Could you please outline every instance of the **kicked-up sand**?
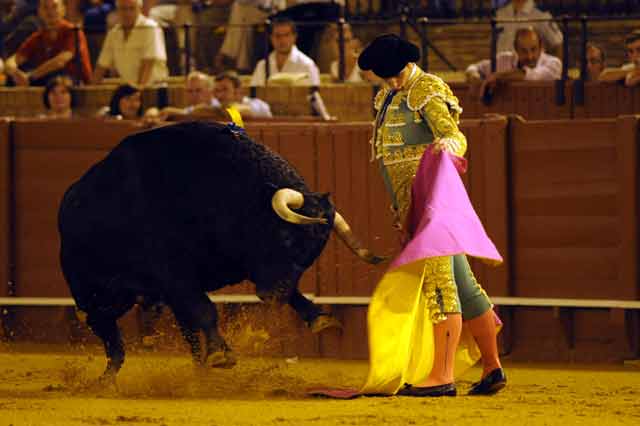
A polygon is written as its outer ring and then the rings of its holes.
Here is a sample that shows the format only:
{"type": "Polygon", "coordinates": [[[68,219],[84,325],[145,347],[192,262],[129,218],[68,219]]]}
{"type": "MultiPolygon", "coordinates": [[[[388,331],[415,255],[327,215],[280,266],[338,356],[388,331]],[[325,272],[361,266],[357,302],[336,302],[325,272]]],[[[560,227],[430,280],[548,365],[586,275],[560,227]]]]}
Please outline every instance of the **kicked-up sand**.
{"type": "Polygon", "coordinates": [[[632,363],[621,365],[553,365],[506,363],[509,386],[493,397],[471,397],[465,395],[471,383],[479,377],[480,369],[472,369],[458,381],[459,397],[452,398],[374,397],[344,401],[313,398],[305,395],[305,390],[317,386],[358,387],[367,374],[367,362],[320,359],[285,359],[240,357],[238,365],[232,369],[195,371],[189,356],[172,353],[129,353],[115,386],[99,388],[95,381],[105,366],[105,359],[100,347],[72,348],[2,344],[0,348],[0,426],[46,425],[51,426],[100,425],[198,425],[217,426],[240,425],[480,425],[595,425],[599,426],[640,425],[640,365],[632,363]]]}

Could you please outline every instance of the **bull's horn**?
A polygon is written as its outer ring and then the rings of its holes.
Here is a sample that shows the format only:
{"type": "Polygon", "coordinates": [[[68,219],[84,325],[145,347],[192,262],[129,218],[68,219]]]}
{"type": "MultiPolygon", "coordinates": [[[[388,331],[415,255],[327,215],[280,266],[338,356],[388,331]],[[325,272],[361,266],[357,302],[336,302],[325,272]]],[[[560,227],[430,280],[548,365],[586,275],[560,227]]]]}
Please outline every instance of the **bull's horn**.
{"type": "Polygon", "coordinates": [[[307,225],[310,224],[327,224],[327,218],[313,218],[296,213],[291,208],[297,209],[302,207],[304,203],[304,195],[298,191],[288,188],[284,188],[277,191],[272,198],[272,208],[280,218],[290,223],[307,225]]]}
{"type": "Polygon", "coordinates": [[[357,240],[345,219],[336,211],[334,219],[334,230],[343,242],[359,257],[365,261],[372,264],[377,264],[382,262],[387,259],[384,257],[377,256],[367,249],[357,240]]]}

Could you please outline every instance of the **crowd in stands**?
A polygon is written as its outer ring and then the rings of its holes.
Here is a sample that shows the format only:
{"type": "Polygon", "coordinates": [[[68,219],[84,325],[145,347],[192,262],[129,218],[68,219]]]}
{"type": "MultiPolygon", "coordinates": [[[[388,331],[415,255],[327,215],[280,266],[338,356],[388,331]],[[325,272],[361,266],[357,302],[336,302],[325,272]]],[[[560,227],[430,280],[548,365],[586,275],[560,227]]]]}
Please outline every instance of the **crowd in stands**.
{"type": "MultiPolygon", "coordinates": [[[[245,117],[267,118],[272,116],[269,104],[244,94],[239,73],[251,74],[250,87],[258,87],[273,84],[291,84],[309,86],[310,111],[326,119],[331,119],[318,90],[321,84],[321,66],[334,82],[359,83],[372,79],[358,68],[357,59],[364,43],[349,24],[336,24],[345,1],[273,0],[0,0],[0,72],[4,83],[9,86],[42,86],[46,88],[43,100],[49,117],[72,117],[73,85],[98,84],[115,77],[120,85],[115,91],[111,103],[100,112],[100,116],[133,119],[149,117],[159,120],[206,111],[226,111],[232,118],[238,114],[245,117]],[[194,70],[184,79],[187,108],[170,107],[141,112],[141,89],[165,84],[170,74],[167,52],[177,51],[182,70],[194,70]],[[293,23],[310,6],[317,16],[332,21],[310,36],[293,23]],[[256,60],[256,26],[268,18],[272,19],[266,35],[272,49],[265,59],[256,60]],[[94,32],[102,36],[95,55],[88,49],[94,32]],[[174,29],[174,42],[170,47],[166,29],[174,29]],[[311,42],[321,44],[323,49],[309,48],[311,42]]],[[[464,74],[479,99],[490,95],[500,83],[521,80],[558,80],[562,74],[561,50],[563,34],[549,12],[542,11],[534,0],[491,1],[498,24],[497,52],[493,61],[489,58],[469,65],[464,74]]],[[[629,62],[617,68],[607,67],[605,49],[590,42],[586,50],[585,78],[592,81],[621,82],[627,86],[640,84],[640,29],[627,35],[625,46],[629,62]]],[[[439,16],[455,6],[455,2],[427,0],[412,3],[418,11],[439,16]]]]}

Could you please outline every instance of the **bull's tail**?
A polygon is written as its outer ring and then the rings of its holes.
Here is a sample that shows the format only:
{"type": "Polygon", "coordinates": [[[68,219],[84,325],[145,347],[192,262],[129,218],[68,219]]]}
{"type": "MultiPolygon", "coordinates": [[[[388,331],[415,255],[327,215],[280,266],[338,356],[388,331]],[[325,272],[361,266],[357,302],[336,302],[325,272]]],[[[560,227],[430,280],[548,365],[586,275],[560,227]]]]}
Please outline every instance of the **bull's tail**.
{"type": "Polygon", "coordinates": [[[372,264],[378,264],[388,259],[385,257],[377,256],[368,249],[363,247],[363,244],[356,238],[346,220],[336,211],[334,221],[334,227],[333,229],[339,237],[353,252],[356,255],[365,261],[372,264]]]}

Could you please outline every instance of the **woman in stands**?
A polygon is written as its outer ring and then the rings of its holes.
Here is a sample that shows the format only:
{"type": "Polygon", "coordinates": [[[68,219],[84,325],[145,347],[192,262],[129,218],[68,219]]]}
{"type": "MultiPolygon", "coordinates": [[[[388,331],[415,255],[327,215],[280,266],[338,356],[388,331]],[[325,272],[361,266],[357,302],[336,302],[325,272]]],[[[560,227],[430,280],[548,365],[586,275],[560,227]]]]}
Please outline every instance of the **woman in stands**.
{"type": "Polygon", "coordinates": [[[71,80],[67,77],[63,76],[56,76],[48,81],[43,92],[43,103],[47,112],[41,118],[71,118],[73,114],[72,110],[74,103],[73,89],[71,80]]]}
{"type": "Polygon", "coordinates": [[[110,118],[130,120],[137,120],[143,118],[143,110],[142,105],[141,92],[139,88],[130,84],[122,84],[116,88],[112,95],[109,106],[100,110],[98,115],[110,118]]]}

